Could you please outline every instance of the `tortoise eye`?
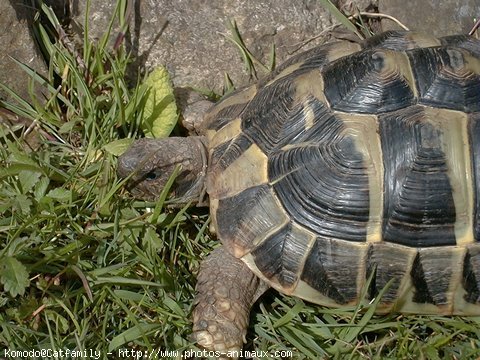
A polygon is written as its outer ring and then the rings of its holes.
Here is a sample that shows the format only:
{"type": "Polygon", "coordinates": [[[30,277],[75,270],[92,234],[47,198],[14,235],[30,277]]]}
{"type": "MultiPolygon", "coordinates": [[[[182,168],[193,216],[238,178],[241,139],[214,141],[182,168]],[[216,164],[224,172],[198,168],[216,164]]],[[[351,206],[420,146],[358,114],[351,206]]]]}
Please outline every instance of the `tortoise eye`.
{"type": "Polygon", "coordinates": [[[158,175],[157,171],[153,170],[151,171],[145,175],[145,179],[148,181],[151,181],[157,179],[159,175],[158,175]]]}

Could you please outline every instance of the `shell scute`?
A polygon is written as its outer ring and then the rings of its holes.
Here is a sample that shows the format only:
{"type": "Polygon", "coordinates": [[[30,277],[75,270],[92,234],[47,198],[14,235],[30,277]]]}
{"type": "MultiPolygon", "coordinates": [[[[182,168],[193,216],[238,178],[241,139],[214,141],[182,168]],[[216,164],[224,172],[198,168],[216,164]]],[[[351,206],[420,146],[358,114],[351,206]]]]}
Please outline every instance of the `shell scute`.
{"type": "Polygon", "coordinates": [[[277,284],[284,292],[288,293],[290,289],[294,289],[303,266],[304,260],[314,240],[314,235],[297,226],[290,222],[260,243],[251,253],[257,267],[270,282],[277,284]]]}
{"type": "Polygon", "coordinates": [[[373,49],[353,54],[338,60],[325,68],[323,73],[325,85],[325,94],[332,108],[339,111],[370,114],[374,114],[401,109],[416,103],[416,91],[413,85],[412,76],[405,53],[382,49],[373,49]]]}
{"type": "Polygon", "coordinates": [[[466,50],[455,48],[444,47],[442,48],[427,48],[413,49],[407,53],[409,57],[419,93],[419,103],[435,107],[463,111],[469,113],[480,111],[480,59],[472,56],[466,50]]]}

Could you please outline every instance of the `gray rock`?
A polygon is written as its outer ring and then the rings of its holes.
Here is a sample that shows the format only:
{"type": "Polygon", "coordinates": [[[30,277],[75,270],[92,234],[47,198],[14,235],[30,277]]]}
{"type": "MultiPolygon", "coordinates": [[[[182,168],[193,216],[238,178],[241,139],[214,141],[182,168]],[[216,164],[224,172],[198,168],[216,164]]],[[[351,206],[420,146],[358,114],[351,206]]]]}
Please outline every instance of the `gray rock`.
{"type": "MultiPolygon", "coordinates": [[[[474,18],[480,15],[480,0],[419,0],[415,1],[395,0],[379,0],[379,11],[394,16],[410,29],[424,31],[436,36],[440,36],[464,33],[468,33],[474,24],[474,18]]],[[[384,20],[382,23],[384,30],[393,29],[400,29],[394,22],[384,20]]]]}
{"type": "MultiPolygon", "coordinates": [[[[29,22],[32,17],[32,12],[30,6],[19,1],[13,1],[0,0],[0,82],[8,86],[18,93],[23,99],[29,99],[28,92],[28,86],[29,76],[11,59],[13,58],[44,74],[46,71],[46,67],[40,54],[36,47],[31,35],[29,28],[29,22]]],[[[6,93],[0,89],[0,98],[4,99],[8,98],[6,93]]],[[[40,90],[37,86],[36,93],[40,95],[40,90]]]]}
{"type": "MultiPolygon", "coordinates": [[[[317,0],[298,1],[294,0],[234,1],[228,0],[204,1],[176,0],[159,0],[157,1],[136,1],[133,11],[133,20],[131,24],[131,33],[127,36],[134,56],[137,57],[136,68],[148,69],[165,63],[171,74],[176,87],[191,86],[221,91],[224,81],[224,74],[228,73],[235,85],[242,85],[250,80],[245,70],[239,51],[224,35],[230,36],[227,26],[228,19],[235,20],[245,43],[255,56],[264,63],[268,63],[271,45],[276,44],[277,64],[293,54],[325,40],[319,35],[334,24],[334,19],[322,8],[317,0]]],[[[90,15],[91,36],[99,38],[105,29],[113,10],[115,1],[92,0],[90,15]]],[[[85,11],[84,5],[80,4],[79,11],[75,18],[81,24],[85,11]]]]}
{"type": "MultiPolygon", "coordinates": [[[[166,65],[172,75],[175,87],[192,86],[221,92],[224,81],[224,74],[228,73],[236,86],[242,85],[250,81],[239,52],[235,45],[224,37],[230,35],[227,25],[229,20],[235,20],[246,45],[261,62],[268,64],[272,44],[276,45],[276,62],[280,63],[291,55],[325,41],[327,29],[331,29],[336,22],[320,5],[317,0],[307,0],[300,2],[295,0],[233,1],[220,0],[214,1],[167,0],[147,1],[135,0],[133,4],[129,33],[126,41],[135,59],[132,65],[133,77],[158,65],[166,65]]],[[[439,7],[437,0],[420,0],[406,2],[402,0],[339,0],[335,3],[343,8],[363,10],[378,4],[379,11],[393,15],[410,28],[426,31],[438,35],[467,32],[472,26],[474,14],[480,14],[480,3],[476,0],[444,0],[439,7]]],[[[10,86],[24,98],[28,98],[28,76],[9,57],[15,58],[44,74],[46,68],[31,36],[28,24],[33,14],[29,6],[14,0],[0,0],[0,81],[10,86]]],[[[106,28],[114,10],[116,0],[92,0],[89,19],[91,39],[99,38],[106,28]]],[[[77,24],[83,24],[86,1],[49,0],[61,17],[66,4],[71,4],[70,12],[77,24]]],[[[399,28],[391,21],[382,21],[383,29],[399,28]]],[[[0,90],[0,97],[5,98],[5,93],[0,90]]],[[[110,39],[113,45],[116,33],[110,39]]]]}

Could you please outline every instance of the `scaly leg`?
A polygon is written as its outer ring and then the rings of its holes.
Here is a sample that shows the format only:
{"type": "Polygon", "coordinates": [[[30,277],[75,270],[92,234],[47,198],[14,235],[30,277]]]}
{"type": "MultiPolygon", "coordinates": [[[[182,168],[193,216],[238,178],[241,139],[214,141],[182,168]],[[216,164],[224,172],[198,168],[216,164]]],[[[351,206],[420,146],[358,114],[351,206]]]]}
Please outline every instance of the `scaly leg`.
{"type": "Polygon", "coordinates": [[[203,262],[201,266],[196,288],[197,293],[195,301],[195,308],[193,314],[193,336],[197,343],[202,347],[208,350],[226,352],[241,349],[245,340],[251,306],[268,287],[265,283],[252,273],[243,261],[234,257],[222,247],[213,251],[203,262]]]}

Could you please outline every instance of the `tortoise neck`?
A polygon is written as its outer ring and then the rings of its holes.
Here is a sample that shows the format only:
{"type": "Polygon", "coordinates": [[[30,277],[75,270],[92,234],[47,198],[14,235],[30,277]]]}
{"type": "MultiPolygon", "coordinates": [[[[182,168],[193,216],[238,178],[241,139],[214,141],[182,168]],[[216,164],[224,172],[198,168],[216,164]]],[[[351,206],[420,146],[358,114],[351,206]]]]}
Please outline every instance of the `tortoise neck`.
{"type": "Polygon", "coordinates": [[[208,166],[208,141],[206,136],[196,136],[192,138],[194,138],[198,147],[201,157],[202,164],[200,172],[198,173],[197,180],[194,186],[195,189],[198,194],[198,201],[196,201],[197,206],[201,207],[208,206],[208,195],[206,190],[207,188],[207,183],[206,179],[208,166]]]}

